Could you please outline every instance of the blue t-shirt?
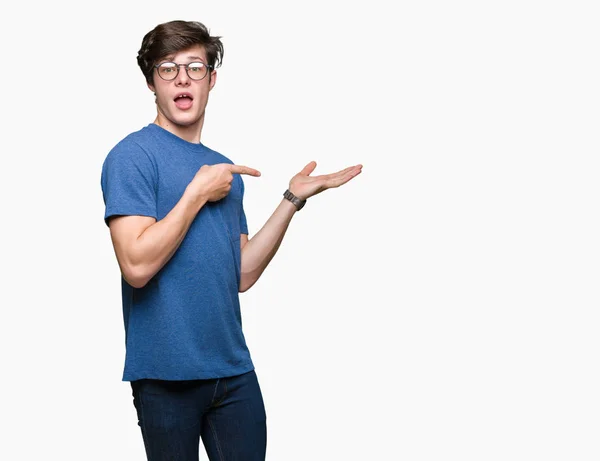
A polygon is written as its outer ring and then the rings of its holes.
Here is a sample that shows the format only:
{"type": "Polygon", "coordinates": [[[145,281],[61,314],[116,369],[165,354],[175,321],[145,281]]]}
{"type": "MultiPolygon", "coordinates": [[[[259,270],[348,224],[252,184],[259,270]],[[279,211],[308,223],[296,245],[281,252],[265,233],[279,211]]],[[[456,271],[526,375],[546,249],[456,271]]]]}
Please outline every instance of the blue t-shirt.
{"type": "MultiPolygon", "coordinates": [[[[142,289],[133,288],[122,278],[122,297],[126,344],[123,381],[131,381],[145,378],[171,380],[205,379],[238,375],[254,369],[243,333],[238,292],[241,266],[240,235],[249,233],[243,207],[244,184],[240,174],[234,174],[231,191],[224,199],[204,205],[196,216],[180,246],[168,262],[142,289]]],[[[104,219],[107,224],[110,217],[124,215],[140,215],[163,219],[180,200],[187,186],[202,165],[233,162],[227,158],[201,144],[190,143],[153,123],[122,139],[108,154],[102,166],[101,183],[105,207],[104,219]]]]}

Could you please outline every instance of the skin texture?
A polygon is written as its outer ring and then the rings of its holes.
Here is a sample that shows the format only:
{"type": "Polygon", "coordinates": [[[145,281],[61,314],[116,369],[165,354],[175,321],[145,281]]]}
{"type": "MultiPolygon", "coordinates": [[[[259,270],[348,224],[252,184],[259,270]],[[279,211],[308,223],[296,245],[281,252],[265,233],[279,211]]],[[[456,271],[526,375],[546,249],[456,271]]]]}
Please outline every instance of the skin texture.
{"type": "MultiPolygon", "coordinates": [[[[261,172],[248,166],[224,164],[202,166],[188,185],[182,197],[173,209],[160,221],[144,216],[122,216],[111,219],[109,225],[115,253],[123,276],[130,285],[141,288],[169,261],[183,240],[192,222],[200,210],[207,202],[221,200],[229,193],[234,174],[242,174],[259,178],[261,172]]],[[[155,73],[153,84],[147,85],[156,96],[157,112],[155,123],[174,134],[190,142],[199,144],[210,92],[217,82],[217,73],[214,69],[201,81],[190,80],[182,66],[176,79],[172,81],[164,81],[155,73]],[[176,106],[175,97],[183,92],[192,97],[191,107],[183,109],[176,106]]],[[[296,207],[286,199],[282,199],[263,227],[251,239],[245,234],[241,234],[241,279],[239,291],[244,292],[254,285],[276,253],[291,221],[296,212],[296,207]]],[[[331,174],[312,176],[317,162],[311,161],[289,180],[289,190],[300,199],[308,199],[330,188],[340,187],[361,173],[362,165],[355,165],[331,174]]],[[[200,61],[207,63],[204,49],[198,45],[163,59],[181,64],[200,61]]]]}

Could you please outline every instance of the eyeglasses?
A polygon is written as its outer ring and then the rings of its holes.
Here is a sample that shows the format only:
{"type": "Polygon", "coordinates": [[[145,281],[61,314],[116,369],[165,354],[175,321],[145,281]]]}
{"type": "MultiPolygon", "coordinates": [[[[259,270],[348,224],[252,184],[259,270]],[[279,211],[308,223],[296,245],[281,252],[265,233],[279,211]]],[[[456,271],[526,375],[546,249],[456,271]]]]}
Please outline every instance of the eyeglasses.
{"type": "Polygon", "coordinates": [[[177,64],[173,62],[164,62],[154,66],[155,67],[160,78],[167,81],[172,81],[177,77],[181,66],[185,67],[188,77],[193,80],[198,81],[204,79],[213,66],[209,66],[201,62],[194,62],[187,64],[177,64]]]}

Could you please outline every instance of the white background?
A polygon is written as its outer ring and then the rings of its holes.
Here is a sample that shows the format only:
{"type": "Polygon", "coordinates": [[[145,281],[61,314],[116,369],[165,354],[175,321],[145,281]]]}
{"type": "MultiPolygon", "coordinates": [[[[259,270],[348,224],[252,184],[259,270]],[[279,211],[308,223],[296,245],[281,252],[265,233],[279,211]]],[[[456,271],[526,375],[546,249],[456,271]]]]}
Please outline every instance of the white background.
{"type": "Polygon", "coordinates": [[[128,382],[121,382],[124,344],[118,269],[104,221],[99,172],[105,156],[118,139],[154,120],[153,98],[135,61],[143,35],[157,24],[174,19],[200,20],[223,39],[226,54],[208,107],[202,142],[240,163],[261,170],[262,178],[246,177],[246,208],[251,234],[257,231],[278,203],[289,179],[313,158],[319,175],[362,162],[363,173],[345,186],[314,197],[294,219],[280,251],[257,285],[242,296],[244,329],[265,397],[268,415],[268,460],[545,461],[600,460],[599,292],[600,261],[598,199],[600,97],[599,16],[592,1],[529,1],[299,2],[143,1],[9,3],[2,12],[2,146],[0,164],[2,223],[1,419],[3,424],[0,460],[145,460],[128,382]]]}

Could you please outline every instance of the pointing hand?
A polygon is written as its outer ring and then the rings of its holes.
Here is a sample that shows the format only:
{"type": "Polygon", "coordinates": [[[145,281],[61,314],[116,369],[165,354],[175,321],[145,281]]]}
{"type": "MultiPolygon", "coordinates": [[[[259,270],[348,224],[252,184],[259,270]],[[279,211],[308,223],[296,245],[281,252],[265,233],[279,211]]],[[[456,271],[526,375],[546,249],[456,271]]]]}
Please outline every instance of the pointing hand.
{"type": "Polygon", "coordinates": [[[233,180],[233,174],[243,174],[258,177],[262,174],[257,170],[246,166],[227,164],[229,163],[222,163],[213,165],[203,165],[196,174],[188,187],[193,187],[198,196],[202,196],[212,202],[220,200],[226,196],[231,189],[231,184],[233,180]]]}

